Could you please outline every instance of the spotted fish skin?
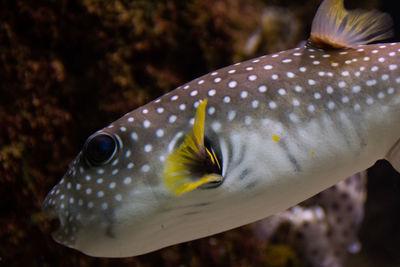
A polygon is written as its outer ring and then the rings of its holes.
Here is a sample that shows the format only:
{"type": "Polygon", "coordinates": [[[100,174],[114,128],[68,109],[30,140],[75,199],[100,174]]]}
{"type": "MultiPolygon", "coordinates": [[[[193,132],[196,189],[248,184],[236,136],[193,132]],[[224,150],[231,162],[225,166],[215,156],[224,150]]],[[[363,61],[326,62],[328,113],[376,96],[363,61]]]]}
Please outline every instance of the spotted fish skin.
{"type": "Polygon", "coordinates": [[[283,210],[348,177],[373,165],[376,160],[384,158],[400,137],[400,70],[398,64],[400,56],[400,43],[363,45],[339,49],[320,49],[310,46],[297,48],[235,64],[203,76],[178,88],[156,100],[125,115],[93,135],[106,134],[116,139],[117,149],[108,162],[100,166],[90,166],[86,161],[84,152],[80,153],[60,183],[53,188],[44,201],[44,211],[59,218],[61,227],[54,237],[59,242],[94,256],[121,257],[143,254],[163,247],[221,232],[268,216],[283,210]],[[164,168],[169,155],[175,151],[195,123],[194,118],[200,102],[207,98],[204,134],[221,159],[223,183],[211,188],[201,188],[179,195],[174,195],[164,182],[164,168]]]}

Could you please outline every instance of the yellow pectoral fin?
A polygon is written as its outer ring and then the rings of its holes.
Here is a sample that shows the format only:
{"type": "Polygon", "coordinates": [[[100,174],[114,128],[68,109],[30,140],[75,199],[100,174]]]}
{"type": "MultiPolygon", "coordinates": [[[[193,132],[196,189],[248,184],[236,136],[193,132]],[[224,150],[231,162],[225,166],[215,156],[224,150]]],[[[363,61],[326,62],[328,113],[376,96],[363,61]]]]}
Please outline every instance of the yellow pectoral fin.
{"type": "Polygon", "coordinates": [[[220,183],[223,179],[221,175],[215,174],[208,174],[196,181],[190,182],[185,182],[179,185],[174,187],[173,191],[175,195],[180,195],[182,194],[193,190],[199,188],[204,185],[211,183],[220,183]]]}
{"type": "Polygon", "coordinates": [[[207,99],[200,102],[196,111],[194,124],[191,132],[187,134],[182,144],[167,157],[164,169],[164,184],[176,195],[180,195],[186,192],[191,191],[208,183],[218,183],[222,181],[222,177],[218,174],[213,173],[215,169],[219,170],[221,167],[215,154],[214,151],[211,151],[205,147],[204,136],[205,112],[206,111],[207,99]],[[217,168],[210,168],[210,170],[205,170],[202,166],[209,160],[211,163],[211,167],[216,166],[217,168]]]}

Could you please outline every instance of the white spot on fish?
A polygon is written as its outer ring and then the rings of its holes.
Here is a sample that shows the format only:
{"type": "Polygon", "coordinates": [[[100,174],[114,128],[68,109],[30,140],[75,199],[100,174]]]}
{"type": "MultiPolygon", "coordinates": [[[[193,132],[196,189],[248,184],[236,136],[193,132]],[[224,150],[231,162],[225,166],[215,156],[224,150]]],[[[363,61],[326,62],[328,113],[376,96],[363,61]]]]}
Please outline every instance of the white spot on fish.
{"type": "Polygon", "coordinates": [[[150,170],[150,166],[146,164],[141,167],[141,171],[145,173],[149,171],[150,170]]]}
{"type": "Polygon", "coordinates": [[[237,86],[237,82],[234,80],[233,80],[228,83],[228,87],[233,88],[235,88],[237,86]]]}
{"type": "Polygon", "coordinates": [[[257,100],[253,100],[252,103],[251,102],[253,108],[257,108],[259,104],[259,101],[257,100]]]}
{"type": "Polygon", "coordinates": [[[171,123],[174,123],[176,121],[177,117],[176,115],[171,115],[168,120],[170,124],[171,123]]]}
{"type": "Polygon", "coordinates": [[[305,67],[300,67],[299,70],[301,72],[306,72],[307,68],[305,67]]]}
{"type": "Polygon", "coordinates": [[[132,132],[131,135],[130,134],[132,140],[137,141],[138,140],[138,136],[136,132],[132,132]]]}
{"type": "Polygon", "coordinates": [[[219,122],[214,122],[211,124],[211,128],[216,132],[220,132],[220,131],[222,127],[221,123],[219,122]]]}
{"type": "Polygon", "coordinates": [[[125,178],[124,178],[123,182],[125,185],[130,184],[132,180],[131,177],[127,177],[125,178]]]}
{"type": "Polygon", "coordinates": [[[333,101],[329,101],[327,105],[327,107],[331,110],[333,110],[335,106],[335,103],[333,101]]]}
{"type": "Polygon", "coordinates": [[[289,114],[289,118],[293,123],[297,123],[299,120],[296,114],[292,113],[289,114]]]}
{"type": "Polygon", "coordinates": [[[371,69],[372,72],[375,72],[379,70],[379,67],[377,66],[372,66],[371,69]]]}
{"type": "Polygon", "coordinates": [[[295,91],[297,92],[301,92],[302,91],[302,87],[298,85],[297,84],[294,88],[295,91]]]}
{"type": "Polygon", "coordinates": [[[263,93],[267,91],[267,86],[263,85],[262,85],[258,87],[258,91],[261,93],[263,93]]]}
{"type": "Polygon", "coordinates": [[[292,72],[287,72],[286,74],[288,78],[294,78],[295,76],[296,75],[292,72]]]}
{"type": "Polygon", "coordinates": [[[225,103],[229,103],[230,101],[230,97],[229,96],[225,96],[223,99],[224,104],[225,103]]]}
{"type": "Polygon", "coordinates": [[[150,127],[151,124],[149,120],[144,120],[143,122],[143,126],[146,128],[150,127]]]}
{"type": "Polygon", "coordinates": [[[367,80],[366,83],[367,86],[372,86],[376,84],[376,80],[367,80]]]}
{"type": "Polygon", "coordinates": [[[164,135],[164,130],[162,129],[158,129],[156,132],[156,136],[159,137],[165,136],[164,135]]]}
{"type": "Polygon", "coordinates": [[[340,74],[343,76],[349,76],[349,71],[344,71],[340,74]]]}
{"type": "Polygon", "coordinates": [[[255,81],[257,78],[257,76],[255,75],[250,75],[249,77],[248,75],[248,80],[251,81],[255,81]]]}
{"type": "Polygon", "coordinates": [[[266,70],[271,70],[273,67],[270,65],[265,65],[263,68],[266,70]]]}
{"type": "Polygon", "coordinates": [[[285,95],[286,94],[286,90],[282,88],[280,88],[279,90],[278,88],[278,93],[281,95],[285,95]]]}
{"type": "Polygon", "coordinates": [[[147,152],[151,152],[152,150],[152,145],[150,144],[146,144],[144,147],[144,151],[147,152]]]}
{"type": "Polygon", "coordinates": [[[218,77],[214,79],[214,83],[218,83],[222,80],[220,79],[222,78],[218,77]]]}
{"type": "Polygon", "coordinates": [[[236,111],[234,110],[230,110],[228,113],[227,117],[228,121],[232,121],[235,117],[236,115],[236,111]]]}
{"type": "Polygon", "coordinates": [[[358,85],[356,85],[352,87],[352,91],[353,93],[357,93],[361,91],[361,87],[358,85]]]}

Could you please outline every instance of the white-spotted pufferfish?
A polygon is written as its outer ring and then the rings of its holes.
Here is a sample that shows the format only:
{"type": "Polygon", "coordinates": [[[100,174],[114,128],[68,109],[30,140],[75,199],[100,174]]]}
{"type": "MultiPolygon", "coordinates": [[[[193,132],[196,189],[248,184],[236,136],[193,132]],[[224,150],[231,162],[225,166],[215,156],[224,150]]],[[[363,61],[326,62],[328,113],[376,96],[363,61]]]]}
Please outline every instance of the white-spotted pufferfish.
{"type": "Polygon", "coordinates": [[[59,184],[54,187],[44,201],[43,208],[48,215],[59,219],[60,227],[54,235],[56,241],[92,256],[123,257],[143,254],[171,245],[211,235],[261,219],[281,211],[374,164],[376,160],[385,158],[400,171],[400,43],[365,44],[390,37],[392,23],[389,16],[375,11],[345,10],[342,0],[324,0],[313,21],[310,39],[305,46],[235,64],[202,76],[131,112],[89,137],[83,148],[59,184]]]}

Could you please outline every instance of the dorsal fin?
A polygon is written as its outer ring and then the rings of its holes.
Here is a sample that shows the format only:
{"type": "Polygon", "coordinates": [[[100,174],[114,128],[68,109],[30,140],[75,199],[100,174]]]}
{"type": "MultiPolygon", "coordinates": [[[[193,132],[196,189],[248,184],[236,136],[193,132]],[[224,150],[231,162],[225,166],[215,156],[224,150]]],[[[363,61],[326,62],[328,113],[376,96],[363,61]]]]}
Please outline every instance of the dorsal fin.
{"type": "Polygon", "coordinates": [[[337,48],[354,47],[358,45],[365,44],[375,41],[390,38],[392,35],[392,20],[389,15],[375,10],[369,11],[355,9],[357,10],[346,10],[344,7],[343,0],[324,0],[319,7],[312,24],[311,35],[309,40],[309,44],[315,47],[322,48],[337,48]]]}

